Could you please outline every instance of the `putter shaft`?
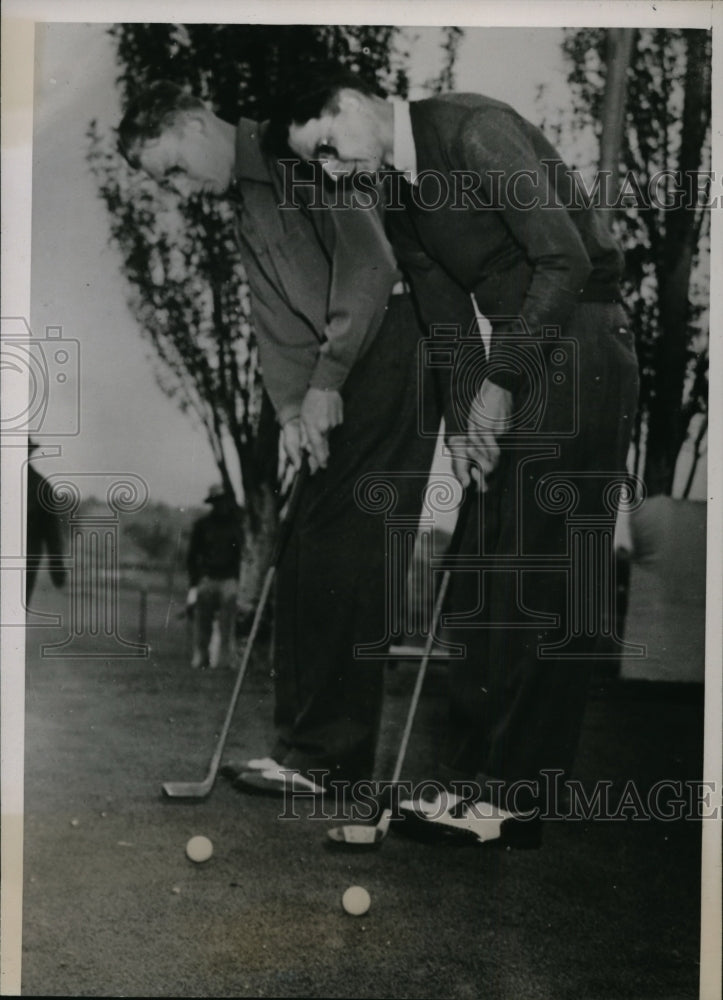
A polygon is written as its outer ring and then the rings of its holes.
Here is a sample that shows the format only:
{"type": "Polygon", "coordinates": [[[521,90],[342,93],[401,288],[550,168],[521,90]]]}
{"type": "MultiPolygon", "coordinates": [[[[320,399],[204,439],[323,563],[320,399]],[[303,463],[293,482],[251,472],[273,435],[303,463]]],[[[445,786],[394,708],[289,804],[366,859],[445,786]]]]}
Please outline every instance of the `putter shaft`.
{"type": "MultiPolygon", "coordinates": [[[[430,628],[417,674],[391,781],[392,787],[399,781],[428,666],[435,640],[435,636],[451,578],[451,570],[447,569],[444,573],[435,601],[430,628]]],[[[360,847],[365,846],[373,847],[379,845],[387,835],[391,823],[392,811],[391,807],[385,807],[377,824],[373,826],[349,825],[328,830],[330,840],[360,847]],[[361,829],[369,832],[361,834],[361,829]]],[[[447,553],[456,554],[459,550],[464,533],[471,503],[468,493],[463,499],[458,518],[447,553]]]]}
{"type": "Polygon", "coordinates": [[[304,461],[301,467],[296,473],[288,505],[278,533],[274,554],[266,574],[254,617],[221,731],[205,779],[200,782],[167,782],[162,785],[162,792],[169,798],[202,798],[208,795],[213,787],[243,682],[263,613],[270,595],[276,570],[290,535],[291,527],[299,502],[303,485],[308,474],[308,461],[304,461]]]}

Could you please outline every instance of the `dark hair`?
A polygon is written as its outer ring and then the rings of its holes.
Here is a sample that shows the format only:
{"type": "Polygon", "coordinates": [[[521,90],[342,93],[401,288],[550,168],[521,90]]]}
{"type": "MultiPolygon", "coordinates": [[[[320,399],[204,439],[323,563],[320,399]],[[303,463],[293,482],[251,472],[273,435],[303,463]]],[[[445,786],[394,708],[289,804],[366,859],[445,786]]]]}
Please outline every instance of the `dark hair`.
{"type": "Polygon", "coordinates": [[[310,68],[295,73],[287,78],[279,89],[272,103],[269,126],[266,135],[266,148],[278,155],[288,155],[289,150],[287,140],[289,127],[292,123],[303,124],[312,119],[318,118],[326,109],[334,111],[338,109],[338,93],[344,89],[351,89],[367,96],[386,97],[386,93],[377,82],[361,75],[336,62],[315,64],[310,68]]]}
{"type": "Polygon", "coordinates": [[[181,86],[166,80],[161,80],[153,83],[142,91],[129,105],[117,130],[118,148],[121,153],[134,168],[139,166],[139,153],[145,142],[159,136],[174,123],[179,114],[191,110],[197,110],[205,108],[203,101],[184,90],[181,86]]]}

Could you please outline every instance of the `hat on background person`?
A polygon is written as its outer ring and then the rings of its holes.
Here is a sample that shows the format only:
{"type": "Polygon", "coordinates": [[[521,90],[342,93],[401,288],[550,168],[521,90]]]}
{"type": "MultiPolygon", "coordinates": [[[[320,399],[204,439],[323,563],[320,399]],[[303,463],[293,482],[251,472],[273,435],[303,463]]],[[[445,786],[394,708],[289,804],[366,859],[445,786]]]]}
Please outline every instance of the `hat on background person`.
{"type": "Polygon", "coordinates": [[[227,499],[229,495],[222,484],[214,484],[209,488],[209,492],[204,501],[206,503],[211,503],[223,499],[227,499]]]}
{"type": "Polygon", "coordinates": [[[208,494],[203,502],[207,503],[212,503],[215,501],[226,498],[227,494],[223,484],[218,483],[212,485],[209,489],[208,494]]]}

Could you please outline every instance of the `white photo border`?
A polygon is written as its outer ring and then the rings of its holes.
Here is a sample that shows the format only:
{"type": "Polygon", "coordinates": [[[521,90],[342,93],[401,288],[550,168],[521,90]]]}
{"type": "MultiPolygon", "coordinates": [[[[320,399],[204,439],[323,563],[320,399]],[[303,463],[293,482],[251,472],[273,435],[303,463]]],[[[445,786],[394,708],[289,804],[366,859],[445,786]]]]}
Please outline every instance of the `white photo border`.
{"type": "MultiPolygon", "coordinates": [[[[34,26],[47,22],[99,23],[165,21],[231,23],[369,23],[432,26],[445,25],[503,27],[652,27],[712,28],[713,32],[713,168],[723,171],[723,5],[699,0],[656,0],[655,4],[638,0],[541,2],[536,0],[439,0],[355,0],[340,7],[338,0],[208,0],[5,0],[2,14],[2,315],[30,317],[30,240],[31,228],[34,26]]],[[[711,281],[710,396],[709,404],[706,669],[704,780],[715,782],[716,791],[711,803],[718,818],[704,820],[702,829],[701,998],[721,998],[721,882],[722,664],[723,449],[723,283],[711,281]]],[[[0,648],[2,667],[0,686],[2,773],[2,882],[0,960],[0,994],[20,994],[22,931],[22,839],[24,723],[24,629],[3,629],[0,648]]],[[[24,534],[24,513],[16,503],[23,468],[24,448],[2,448],[1,552],[24,534]]],[[[19,573],[4,574],[0,594],[2,622],[23,613],[19,573]]],[[[720,206],[712,211],[710,275],[723,274],[723,211],[720,206]]]]}

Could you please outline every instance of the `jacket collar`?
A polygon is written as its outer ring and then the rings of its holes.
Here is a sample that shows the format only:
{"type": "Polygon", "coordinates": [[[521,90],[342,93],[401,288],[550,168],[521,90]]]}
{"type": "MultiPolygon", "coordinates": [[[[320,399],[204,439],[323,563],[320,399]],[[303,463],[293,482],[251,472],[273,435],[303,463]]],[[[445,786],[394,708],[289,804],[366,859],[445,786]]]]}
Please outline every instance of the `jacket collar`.
{"type": "Polygon", "coordinates": [[[394,114],[393,139],[393,160],[394,168],[402,173],[409,182],[413,185],[417,183],[417,154],[414,139],[410,109],[410,105],[407,101],[392,100],[394,114]]]}

